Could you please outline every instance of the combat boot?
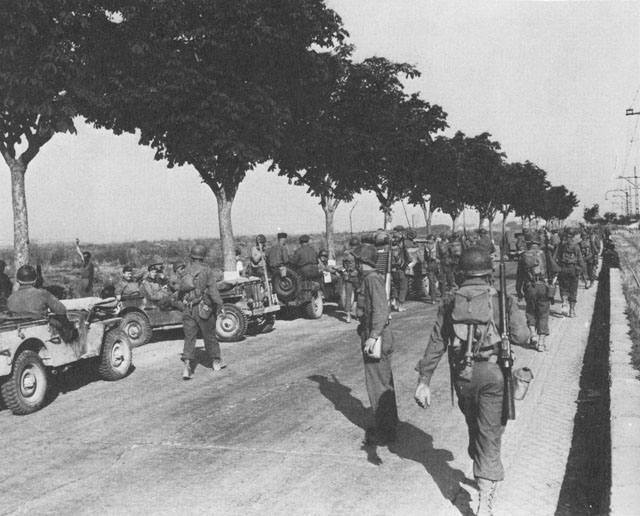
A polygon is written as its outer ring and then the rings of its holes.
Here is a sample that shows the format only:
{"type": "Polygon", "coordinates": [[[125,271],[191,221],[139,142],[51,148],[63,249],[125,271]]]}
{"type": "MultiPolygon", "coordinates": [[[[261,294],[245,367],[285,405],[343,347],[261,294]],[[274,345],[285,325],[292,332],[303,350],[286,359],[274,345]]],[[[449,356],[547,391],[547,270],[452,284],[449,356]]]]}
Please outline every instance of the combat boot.
{"type": "Polygon", "coordinates": [[[564,298],[562,298],[562,315],[564,316],[568,316],[569,314],[569,306],[567,300],[564,298]]]}
{"type": "Polygon", "coordinates": [[[576,314],[575,313],[575,302],[571,302],[570,305],[569,317],[571,318],[575,318],[576,314]]]}
{"type": "Polygon", "coordinates": [[[494,494],[497,486],[497,482],[481,478],[478,478],[477,481],[479,489],[479,503],[478,508],[475,514],[477,516],[493,516],[493,510],[492,510],[494,494]]]}
{"type": "Polygon", "coordinates": [[[528,328],[530,333],[529,340],[529,345],[531,346],[535,346],[536,344],[536,338],[535,340],[536,331],[534,326],[529,326],[528,328]]]}
{"type": "Polygon", "coordinates": [[[541,334],[539,335],[538,336],[538,341],[536,346],[536,350],[539,352],[543,352],[547,351],[546,339],[546,335],[542,334],[541,334]]]}
{"type": "Polygon", "coordinates": [[[190,380],[193,376],[192,361],[190,360],[184,360],[183,379],[186,380],[190,380]]]}

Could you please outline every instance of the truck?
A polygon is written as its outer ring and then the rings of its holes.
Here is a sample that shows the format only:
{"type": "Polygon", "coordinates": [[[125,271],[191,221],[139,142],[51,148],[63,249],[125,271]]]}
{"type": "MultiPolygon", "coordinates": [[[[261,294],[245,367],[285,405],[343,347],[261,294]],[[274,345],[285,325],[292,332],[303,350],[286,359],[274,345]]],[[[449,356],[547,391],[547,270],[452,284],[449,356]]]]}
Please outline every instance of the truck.
{"type": "Polygon", "coordinates": [[[81,361],[95,359],[98,373],[103,380],[110,381],[120,380],[128,374],[132,365],[132,346],[127,334],[119,328],[123,319],[116,315],[117,305],[115,299],[84,298],[62,302],[67,306],[67,316],[77,331],[76,337],[67,342],[47,317],[41,318],[14,317],[6,312],[0,314],[0,392],[5,405],[16,415],[25,415],[38,411],[46,404],[51,386],[51,376],[81,361]]]}

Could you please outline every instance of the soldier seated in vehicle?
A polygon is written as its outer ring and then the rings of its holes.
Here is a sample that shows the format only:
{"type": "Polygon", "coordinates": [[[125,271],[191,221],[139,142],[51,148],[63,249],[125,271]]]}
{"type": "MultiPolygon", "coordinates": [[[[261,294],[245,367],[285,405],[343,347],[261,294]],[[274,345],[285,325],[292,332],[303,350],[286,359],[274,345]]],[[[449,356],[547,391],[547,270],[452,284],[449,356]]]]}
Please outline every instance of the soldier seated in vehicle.
{"type": "Polygon", "coordinates": [[[18,290],[9,296],[7,303],[8,310],[12,315],[20,317],[27,317],[35,319],[49,318],[50,325],[57,330],[64,341],[71,341],[77,338],[78,333],[73,324],[67,317],[67,309],[58,299],[45,289],[39,289],[35,287],[37,276],[36,270],[30,265],[22,265],[17,272],[17,279],[20,286],[18,290]]]}
{"type": "Polygon", "coordinates": [[[342,276],[334,265],[329,265],[329,256],[326,250],[322,249],[318,254],[318,266],[320,283],[326,298],[330,297],[329,285],[333,285],[333,293],[338,295],[342,290],[342,283],[343,281],[342,276]]]}
{"type": "Polygon", "coordinates": [[[320,275],[318,262],[319,258],[318,254],[313,247],[309,246],[310,238],[308,235],[302,235],[299,239],[300,246],[294,253],[290,261],[289,265],[299,272],[302,277],[308,279],[317,279],[320,275]]]}
{"type": "Polygon", "coordinates": [[[247,276],[253,276],[262,278],[266,280],[266,272],[267,268],[265,254],[266,236],[260,233],[255,239],[256,245],[251,248],[248,266],[246,272],[247,276]]]}
{"type": "Polygon", "coordinates": [[[116,284],[114,293],[115,297],[119,300],[123,298],[141,297],[142,295],[138,282],[134,279],[132,267],[126,265],[123,269],[123,278],[116,284]]]}
{"type": "Polygon", "coordinates": [[[140,287],[140,291],[147,301],[155,304],[164,310],[169,310],[173,308],[182,310],[182,305],[170,292],[168,286],[161,284],[159,276],[161,270],[157,264],[153,264],[148,267],[148,275],[143,281],[140,287]]]}

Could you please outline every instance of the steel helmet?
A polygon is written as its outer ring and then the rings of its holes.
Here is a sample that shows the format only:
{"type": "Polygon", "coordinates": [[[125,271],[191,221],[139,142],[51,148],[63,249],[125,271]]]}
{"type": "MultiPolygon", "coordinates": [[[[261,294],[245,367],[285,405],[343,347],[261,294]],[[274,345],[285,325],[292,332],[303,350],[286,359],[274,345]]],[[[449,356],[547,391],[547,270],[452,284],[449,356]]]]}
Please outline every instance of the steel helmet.
{"type": "Polygon", "coordinates": [[[364,243],[366,244],[361,244],[354,249],[353,254],[356,259],[375,268],[378,255],[376,248],[371,244],[364,243]]]}
{"type": "Polygon", "coordinates": [[[266,239],[265,235],[261,234],[260,234],[256,236],[256,243],[260,244],[264,244],[266,243],[266,239]]]}
{"type": "Polygon", "coordinates": [[[323,249],[321,249],[318,254],[319,257],[325,256],[328,257],[328,253],[327,250],[323,249]]]}
{"type": "Polygon", "coordinates": [[[477,277],[493,274],[493,263],[490,255],[486,248],[478,246],[473,246],[463,250],[460,259],[460,269],[466,277],[477,277]]]}
{"type": "Polygon", "coordinates": [[[35,283],[37,276],[36,270],[30,265],[23,265],[17,271],[16,275],[18,282],[22,284],[26,284],[35,283]]]}
{"type": "Polygon", "coordinates": [[[357,237],[352,237],[349,241],[349,246],[354,247],[356,247],[360,245],[360,239],[357,237]]]}
{"type": "Polygon", "coordinates": [[[198,260],[204,260],[204,257],[205,259],[207,253],[206,249],[203,245],[197,244],[192,247],[190,251],[190,258],[198,260]]]}
{"type": "Polygon", "coordinates": [[[415,239],[417,235],[415,231],[410,229],[406,233],[406,237],[411,240],[415,239]]]}

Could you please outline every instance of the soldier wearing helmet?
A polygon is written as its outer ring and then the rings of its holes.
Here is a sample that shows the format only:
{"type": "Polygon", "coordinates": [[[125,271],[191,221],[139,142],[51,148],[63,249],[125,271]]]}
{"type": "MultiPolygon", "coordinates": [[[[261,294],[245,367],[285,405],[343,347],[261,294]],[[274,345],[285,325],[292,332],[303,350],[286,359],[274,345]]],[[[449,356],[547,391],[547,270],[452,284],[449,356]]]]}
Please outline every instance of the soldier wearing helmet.
{"type": "Polygon", "coordinates": [[[374,418],[373,424],[368,426],[365,436],[365,444],[385,445],[395,441],[398,422],[397,407],[391,363],[391,359],[394,347],[394,337],[390,326],[389,307],[385,286],[385,277],[376,270],[377,250],[372,244],[361,244],[355,248],[353,252],[360,282],[357,311],[361,316],[357,332],[360,337],[364,364],[366,388],[374,418]],[[373,355],[377,339],[381,339],[379,356],[373,355]]]}
{"type": "Polygon", "coordinates": [[[6,264],[5,260],[0,260],[0,299],[4,299],[5,304],[8,298],[11,294],[13,290],[13,284],[12,282],[5,272],[6,264]]]}
{"type": "MultiPolygon", "coordinates": [[[[460,262],[461,272],[464,278],[456,294],[443,301],[439,308],[437,319],[430,336],[423,358],[418,362],[417,369],[419,376],[414,398],[418,405],[425,408],[431,404],[430,382],[435,369],[448,348],[453,366],[454,385],[458,398],[458,404],[465,417],[468,428],[469,443],[468,451],[473,463],[473,472],[479,486],[481,514],[491,514],[491,503],[497,482],[504,479],[504,471],[501,459],[501,440],[505,427],[502,420],[504,381],[503,373],[498,363],[500,340],[499,330],[500,324],[499,297],[497,291],[491,286],[493,265],[490,254],[482,247],[473,246],[464,250],[460,262]],[[473,354],[470,371],[462,368],[467,336],[472,338],[471,347],[473,354]],[[477,324],[477,320],[489,320],[487,324],[477,324]],[[478,303],[470,303],[474,299],[483,300],[478,303]]],[[[507,307],[509,318],[509,338],[515,344],[522,345],[527,341],[528,333],[524,318],[517,306],[516,300],[510,295],[507,299],[507,307]]]]}
{"type": "Polygon", "coordinates": [[[335,289],[338,293],[342,291],[342,278],[335,266],[329,263],[329,254],[327,250],[321,249],[318,254],[317,266],[318,276],[322,276],[323,280],[321,282],[322,287],[325,294],[325,298],[327,298],[327,289],[329,284],[333,284],[335,289]]]}
{"type": "Polygon", "coordinates": [[[542,250],[541,245],[541,239],[538,234],[531,234],[528,243],[528,249],[521,256],[518,263],[516,282],[516,290],[519,300],[526,299],[526,319],[530,334],[529,342],[538,351],[547,351],[546,339],[549,334],[549,319],[552,297],[550,293],[555,294],[554,280],[560,269],[548,251],[542,250]]]}
{"type": "Polygon", "coordinates": [[[404,305],[408,292],[408,280],[406,272],[410,264],[410,259],[405,246],[405,230],[403,226],[395,226],[392,241],[391,283],[391,306],[393,310],[400,312],[406,311],[404,305]]]}
{"type": "Polygon", "coordinates": [[[562,304],[562,315],[570,317],[575,317],[575,308],[577,301],[577,295],[579,279],[581,274],[585,269],[585,265],[580,247],[573,240],[576,233],[573,229],[569,228],[566,232],[556,250],[554,257],[561,269],[558,278],[559,287],[562,304]]]}
{"type": "Polygon", "coordinates": [[[286,267],[289,263],[289,252],[286,245],[288,236],[287,233],[281,232],[277,234],[278,243],[267,250],[266,256],[269,272],[274,276],[279,274],[280,276],[285,277],[286,275],[286,267]]]}
{"type": "Polygon", "coordinates": [[[267,268],[265,254],[266,237],[262,234],[257,235],[255,240],[256,244],[250,251],[249,262],[247,268],[247,276],[253,276],[260,277],[267,281],[267,268]]]}
{"type": "Polygon", "coordinates": [[[437,258],[440,264],[439,271],[439,283],[441,296],[444,297],[455,285],[455,281],[451,259],[452,253],[449,241],[450,234],[447,230],[440,233],[440,239],[437,243],[437,258]]]}
{"type": "Polygon", "coordinates": [[[37,319],[46,318],[51,313],[49,321],[52,327],[58,329],[63,340],[70,341],[78,336],[72,323],[66,317],[67,309],[55,296],[45,289],[40,289],[35,287],[38,272],[30,265],[23,265],[18,270],[16,275],[19,286],[18,290],[10,295],[7,301],[7,309],[12,315],[37,319]]]}
{"type": "Polygon", "coordinates": [[[355,263],[355,257],[353,253],[354,249],[360,245],[360,239],[356,237],[352,237],[348,243],[348,247],[344,250],[342,264],[344,271],[344,296],[343,303],[346,314],[346,322],[350,323],[352,318],[353,306],[355,300],[355,296],[358,286],[358,274],[355,263]]]}
{"type": "Polygon", "coordinates": [[[194,245],[191,249],[189,254],[190,262],[181,278],[179,295],[183,300],[183,327],[185,336],[182,357],[184,364],[183,379],[187,380],[192,378],[194,366],[196,340],[199,330],[202,335],[206,351],[213,362],[213,370],[218,371],[222,369],[221,353],[220,347],[216,334],[216,318],[218,313],[225,317],[224,304],[217,287],[216,279],[212,270],[203,263],[206,256],[206,248],[201,245],[194,245]]]}

